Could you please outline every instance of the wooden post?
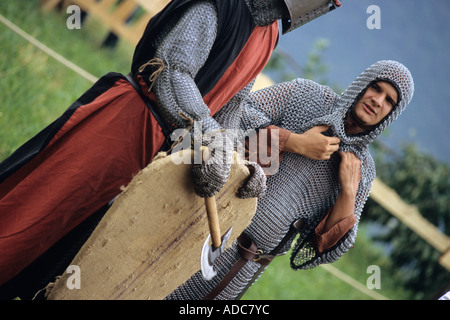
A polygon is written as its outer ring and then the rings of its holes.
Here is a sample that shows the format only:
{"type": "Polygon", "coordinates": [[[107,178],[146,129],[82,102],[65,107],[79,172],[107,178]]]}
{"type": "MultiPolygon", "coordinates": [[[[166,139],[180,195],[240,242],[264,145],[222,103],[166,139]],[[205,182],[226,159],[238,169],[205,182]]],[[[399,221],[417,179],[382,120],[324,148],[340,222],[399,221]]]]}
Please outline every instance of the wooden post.
{"type": "Polygon", "coordinates": [[[444,266],[447,270],[450,270],[450,249],[449,249],[441,255],[439,259],[439,263],[444,266]]]}
{"type": "Polygon", "coordinates": [[[444,234],[435,226],[423,217],[415,206],[410,205],[403,201],[399,195],[392,189],[383,183],[380,179],[376,178],[373,184],[370,195],[375,201],[405,224],[437,250],[443,254],[439,260],[439,261],[446,269],[450,271],[450,238],[444,234]]]}

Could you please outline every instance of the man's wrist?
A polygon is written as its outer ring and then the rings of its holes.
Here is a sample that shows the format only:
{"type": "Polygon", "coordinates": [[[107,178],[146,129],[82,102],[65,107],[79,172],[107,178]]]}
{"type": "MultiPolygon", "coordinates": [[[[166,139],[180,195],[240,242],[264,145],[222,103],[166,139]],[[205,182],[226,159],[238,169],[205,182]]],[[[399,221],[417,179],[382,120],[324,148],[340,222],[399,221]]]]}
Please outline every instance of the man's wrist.
{"type": "Polygon", "coordinates": [[[291,132],[291,133],[284,146],[283,151],[301,154],[303,154],[303,147],[302,149],[303,141],[303,136],[304,135],[291,132]]]}
{"type": "Polygon", "coordinates": [[[345,198],[349,200],[353,200],[356,198],[357,190],[357,189],[350,186],[343,186],[345,187],[341,187],[341,189],[340,193],[343,198],[345,198]]]}

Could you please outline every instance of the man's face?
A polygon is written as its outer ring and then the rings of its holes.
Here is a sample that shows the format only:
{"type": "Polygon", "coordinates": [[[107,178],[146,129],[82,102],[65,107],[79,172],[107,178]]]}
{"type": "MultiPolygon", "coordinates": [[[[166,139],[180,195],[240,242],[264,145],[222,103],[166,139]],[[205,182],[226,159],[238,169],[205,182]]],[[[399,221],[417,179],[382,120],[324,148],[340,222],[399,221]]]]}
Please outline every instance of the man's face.
{"type": "Polygon", "coordinates": [[[375,125],[377,124],[389,114],[398,101],[398,94],[394,86],[387,82],[382,81],[378,81],[372,83],[368,88],[361,99],[356,104],[353,109],[352,115],[354,120],[360,129],[359,131],[362,132],[369,130],[375,125]]]}

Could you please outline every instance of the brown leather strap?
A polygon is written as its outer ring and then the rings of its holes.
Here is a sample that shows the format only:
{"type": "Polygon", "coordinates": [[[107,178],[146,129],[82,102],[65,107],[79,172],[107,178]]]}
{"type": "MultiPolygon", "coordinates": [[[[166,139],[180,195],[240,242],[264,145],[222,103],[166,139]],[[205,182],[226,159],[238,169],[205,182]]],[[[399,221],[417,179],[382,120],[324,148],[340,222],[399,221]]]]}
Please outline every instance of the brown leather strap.
{"type": "Polygon", "coordinates": [[[212,300],[225,289],[225,288],[234,278],[237,274],[245,265],[247,261],[251,260],[256,261],[265,266],[269,264],[273,260],[269,258],[260,259],[262,251],[258,251],[256,244],[249,238],[243,234],[238,238],[238,242],[240,258],[238,260],[229,271],[223,278],[216,287],[203,298],[203,300],[212,300]]]}
{"type": "MultiPolygon", "coordinates": [[[[289,239],[293,236],[296,231],[300,229],[302,223],[301,218],[292,224],[290,229],[286,235],[275,249],[269,254],[263,254],[263,252],[257,248],[256,244],[247,236],[243,234],[238,238],[238,242],[240,258],[238,260],[215,288],[204,297],[203,300],[212,300],[219,295],[245,265],[250,260],[258,262],[261,266],[254,278],[258,276],[262,271],[277,255],[289,239]]],[[[254,280],[253,278],[248,286],[243,290],[239,296],[240,297],[242,296],[254,280]]]]}

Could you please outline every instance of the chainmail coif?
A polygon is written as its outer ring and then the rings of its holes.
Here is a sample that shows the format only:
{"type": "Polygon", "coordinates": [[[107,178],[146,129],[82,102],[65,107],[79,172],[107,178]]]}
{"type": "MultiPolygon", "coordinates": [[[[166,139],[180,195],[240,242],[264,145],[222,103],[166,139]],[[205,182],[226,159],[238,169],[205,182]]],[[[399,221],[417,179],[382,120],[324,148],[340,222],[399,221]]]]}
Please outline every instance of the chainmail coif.
{"type": "Polygon", "coordinates": [[[256,25],[261,26],[268,25],[272,24],[275,20],[283,18],[287,18],[287,13],[284,4],[283,0],[244,0],[249,8],[252,15],[254,21],[256,25]]]}
{"type": "MultiPolygon", "coordinates": [[[[311,243],[315,228],[336,200],[339,192],[338,173],[340,158],[336,152],[329,160],[312,160],[301,155],[287,152],[283,158],[278,172],[268,178],[266,195],[258,199],[257,212],[248,228],[244,231],[264,253],[268,253],[277,246],[287,233],[292,223],[301,217],[303,223],[291,256],[291,266],[295,269],[304,269],[313,268],[323,263],[330,263],[336,260],[352,247],[355,240],[361,211],[368,197],[375,174],[374,162],[369,152],[368,145],[402,113],[413,96],[414,84],[409,70],[400,63],[393,61],[379,61],[363,72],[340,97],[329,88],[309,80],[299,79],[275,85],[254,93],[243,110],[242,125],[244,129],[256,128],[268,122],[300,134],[315,126],[325,124],[331,127],[325,134],[339,137],[341,141],[340,150],[353,152],[361,161],[361,173],[362,177],[357,194],[354,213],[358,222],[335,246],[319,254],[311,243]],[[394,85],[399,93],[399,102],[387,116],[371,131],[355,135],[347,135],[344,129],[344,124],[348,113],[374,80],[384,80],[394,85]]],[[[219,274],[210,281],[205,281],[199,271],[167,298],[172,299],[200,299],[212,290],[238,259],[237,242],[216,260],[215,266],[219,274]]],[[[241,271],[217,297],[217,299],[234,299],[244,290],[260,267],[259,263],[250,260],[241,271]]],[[[286,244],[285,251],[290,249],[293,238],[286,244]]]]}

